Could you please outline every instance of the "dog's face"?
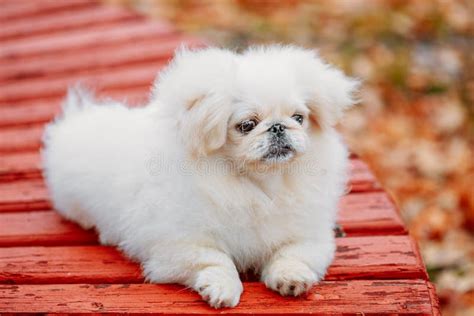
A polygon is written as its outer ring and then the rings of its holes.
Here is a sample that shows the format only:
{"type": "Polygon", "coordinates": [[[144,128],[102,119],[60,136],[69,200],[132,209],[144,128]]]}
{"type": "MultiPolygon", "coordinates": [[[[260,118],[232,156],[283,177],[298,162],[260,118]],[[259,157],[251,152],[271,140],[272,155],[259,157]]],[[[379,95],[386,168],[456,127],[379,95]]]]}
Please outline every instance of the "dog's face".
{"type": "Polygon", "coordinates": [[[158,82],[158,98],[161,90],[165,92],[171,90],[169,86],[180,86],[179,97],[170,94],[161,100],[163,104],[182,104],[183,113],[179,119],[181,132],[184,142],[195,156],[221,155],[232,160],[242,166],[259,164],[272,165],[290,162],[306,152],[311,143],[311,139],[329,130],[340,118],[345,109],[353,104],[352,94],[357,86],[357,82],[344,76],[341,72],[325,64],[311,51],[293,47],[272,46],[265,48],[255,48],[241,54],[218,49],[209,49],[196,52],[182,52],[158,82]]]}
{"type": "Polygon", "coordinates": [[[274,164],[284,162],[288,162],[305,152],[309,136],[308,130],[310,126],[309,117],[309,109],[301,102],[285,102],[281,104],[271,104],[263,102],[258,104],[249,101],[241,100],[237,100],[233,106],[234,110],[229,118],[227,143],[222,147],[231,158],[238,159],[240,165],[253,164],[257,163],[274,164]]]}

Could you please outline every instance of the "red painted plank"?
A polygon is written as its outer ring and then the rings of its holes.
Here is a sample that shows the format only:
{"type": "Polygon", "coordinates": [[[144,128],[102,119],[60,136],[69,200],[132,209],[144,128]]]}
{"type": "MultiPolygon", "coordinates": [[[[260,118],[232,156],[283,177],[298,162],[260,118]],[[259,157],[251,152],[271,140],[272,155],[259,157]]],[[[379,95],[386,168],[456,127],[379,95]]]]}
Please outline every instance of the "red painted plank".
{"type": "Polygon", "coordinates": [[[136,63],[148,63],[151,61],[168,61],[171,57],[177,47],[184,43],[190,47],[204,46],[204,41],[198,40],[183,36],[176,36],[170,37],[157,41],[156,37],[150,36],[150,37],[135,40],[132,44],[124,42],[104,47],[100,46],[88,48],[87,52],[79,51],[75,51],[68,53],[51,54],[15,60],[0,60],[0,67],[2,71],[0,74],[0,80],[22,80],[39,77],[43,78],[47,77],[60,75],[70,77],[76,77],[80,74],[88,70],[109,69],[115,67],[136,63]]]}
{"type": "Polygon", "coordinates": [[[44,125],[35,125],[30,127],[18,127],[4,128],[0,129],[0,154],[3,155],[7,153],[13,152],[24,151],[30,151],[39,150],[41,143],[41,139],[43,132],[44,125]]]}
{"type": "Polygon", "coordinates": [[[432,315],[435,316],[441,316],[441,312],[439,304],[439,299],[436,293],[435,285],[429,282],[427,283],[428,287],[431,301],[432,311],[432,315]]]}
{"type": "MultiPolygon", "coordinates": [[[[6,211],[19,210],[23,207],[27,207],[25,210],[32,210],[33,205],[29,207],[28,204],[33,204],[35,208],[44,209],[50,207],[49,196],[42,178],[40,156],[39,152],[18,152],[6,154],[0,157],[0,211],[6,211]]],[[[349,185],[353,192],[368,192],[358,190],[359,186],[364,189],[370,186],[365,183],[366,179],[357,177],[360,172],[356,171],[350,179],[349,185]]],[[[352,160],[351,169],[366,167],[359,164],[357,160],[352,160]]]]}
{"type": "Polygon", "coordinates": [[[328,280],[367,279],[383,279],[416,278],[428,280],[428,276],[425,270],[423,261],[416,243],[410,236],[405,235],[403,236],[378,236],[360,237],[340,238],[336,239],[337,245],[337,250],[335,259],[333,263],[329,268],[327,278],[328,280]]]}
{"type": "MultiPolygon", "coordinates": [[[[43,98],[39,100],[26,100],[19,102],[12,102],[0,106],[0,127],[11,127],[44,123],[50,120],[59,113],[62,100],[63,102],[64,96],[59,97],[55,97],[43,98]]],[[[149,86],[125,88],[117,90],[104,89],[96,92],[99,98],[111,98],[117,100],[123,101],[130,105],[137,105],[146,103],[150,88],[149,86]]]]}
{"type": "MultiPolygon", "coordinates": [[[[123,256],[114,247],[94,246],[75,246],[73,247],[32,247],[0,248],[0,283],[12,284],[75,283],[143,283],[139,265],[132,263],[123,256]]],[[[407,236],[386,236],[382,237],[365,237],[337,238],[337,250],[334,262],[329,269],[325,280],[378,279],[427,278],[423,265],[411,238],[407,236]]]]}
{"type": "Polygon", "coordinates": [[[37,179],[35,180],[26,180],[2,183],[0,183],[0,212],[9,211],[25,211],[47,209],[51,208],[46,187],[41,179],[37,179]]]}
{"type": "Polygon", "coordinates": [[[42,78],[5,83],[0,86],[0,102],[4,103],[7,102],[10,104],[18,100],[33,99],[37,100],[39,98],[65,95],[66,88],[80,81],[99,90],[105,89],[114,90],[125,88],[150,86],[156,76],[157,72],[166,64],[166,60],[158,60],[156,61],[150,61],[145,64],[128,65],[113,69],[108,69],[88,70],[78,75],[72,77],[68,76],[53,78],[46,80],[42,78]]]}
{"type": "MultiPolygon", "coordinates": [[[[22,18],[9,21],[9,23],[2,23],[0,30],[0,41],[13,38],[28,37],[30,38],[39,34],[61,32],[77,28],[85,28],[92,25],[121,23],[121,22],[129,20],[143,19],[143,17],[131,11],[115,6],[98,5],[96,6],[88,6],[76,8],[68,8],[65,10],[46,15],[39,16],[33,19],[35,20],[22,18]]],[[[2,9],[5,9],[2,3],[2,9]]]]}
{"type": "MultiPolygon", "coordinates": [[[[95,232],[91,231],[85,231],[75,224],[65,220],[54,211],[43,211],[37,210],[33,212],[6,212],[0,213],[0,247],[37,246],[61,246],[74,245],[97,244],[95,232]]],[[[345,228],[350,228],[350,222],[345,228]]],[[[348,233],[350,237],[354,233],[348,233]]],[[[358,233],[363,234],[363,231],[358,233]]],[[[390,231],[385,232],[390,234],[390,231]]]]}
{"type": "Polygon", "coordinates": [[[405,234],[406,230],[402,221],[393,203],[386,192],[372,192],[370,193],[356,193],[345,196],[341,201],[339,215],[339,222],[342,226],[345,232],[350,235],[369,234],[405,234]]]}
{"type": "Polygon", "coordinates": [[[31,246],[76,245],[97,244],[97,239],[96,234],[92,231],[86,231],[82,229],[77,225],[62,218],[56,212],[48,211],[34,211],[36,212],[4,213],[0,213],[0,247],[21,246],[31,246]]]}
{"type": "Polygon", "coordinates": [[[34,179],[41,178],[41,167],[40,154],[36,151],[31,152],[15,153],[7,154],[0,156],[0,181],[10,181],[20,179],[34,179]]]}
{"type": "MultiPolygon", "coordinates": [[[[15,180],[34,179],[38,179],[42,177],[40,159],[40,153],[37,151],[32,151],[28,152],[17,152],[6,154],[0,157],[0,182],[15,180]]],[[[366,164],[358,159],[351,159],[351,174],[349,186],[351,188],[351,192],[364,192],[378,190],[379,186],[366,164]]]]}
{"type": "MultiPolygon", "coordinates": [[[[373,193],[357,193],[348,195],[342,198],[340,205],[339,216],[338,222],[342,225],[343,230],[350,236],[361,235],[402,234],[406,232],[400,219],[393,205],[385,193],[381,192],[373,193]]],[[[32,188],[24,184],[31,181],[15,181],[16,185],[0,184],[0,197],[3,197],[0,206],[0,213],[15,211],[44,210],[50,207],[46,190],[39,179],[36,184],[41,188],[32,188]]],[[[58,230],[63,231],[61,222],[58,220],[58,230]]],[[[7,226],[7,219],[2,219],[4,215],[0,214],[0,218],[7,226]]],[[[19,212],[17,221],[20,222],[23,215],[19,212]]],[[[26,229],[24,224],[17,228],[17,230],[26,229]]],[[[33,234],[32,231],[24,230],[29,234],[33,234]]],[[[24,215],[26,221],[30,215],[24,215]]],[[[29,227],[34,231],[36,227],[29,227]]],[[[42,218],[37,218],[40,222],[42,218]]]]}
{"type": "Polygon", "coordinates": [[[362,160],[358,159],[351,159],[352,164],[351,169],[351,178],[357,181],[351,181],[350,188],[352,192],[362,192],[380,190],[382,189],[380,184],[375,177],[366,164],[362,160]]]}
{"type": "Polygon", "coordinates": [[[237,308],[221,310],[216,310],[209,307],[199,298],[198,294],[177,285],[133,284],[103,285],[72,284],[50,285],[0,285],[0,312],[33,313],[99,313],[160,314],[164,313],[175,314],[218,314],[222,313],[238,315],[314,314],[319,315],[337,314],[382,315],[392,314],[431,315],[432,311],[428,282],[420,280],[400,280],[394,281],[375,280],[371,281],[326,281],[316,286],[303,298],[282,297],[267,289],[260,283],[245,283],[241,302],[237,308]]]}
{"type": "Polygon", "coordinates": [[[28,1],[29,0],[0,0],[0,4],[2,7],[3,8],[11,8],[28,1]]]}
{"type": "Polygon", "coordinates": [[[15,5],[11,4],[4,7],[0,11],[0,23],[4,24],[17,19],[30,19],[35,16],[57,12],[67,9],[76,9],[89,6],[97,6],[97,0],[70,0],[66,1],[48,0],[42,0],[40,1],[16,1],[15,5]]]}
{"type": "Polygon", "coordinates": [[[73,247],[34,247],[0,248],[0,283],[13,284],[26,284],[65,283],[69,284],[78,283],[143,283],[140,266],[124,258],[121,253],[112,247],[94,246],[75,246],[73,247]]]}
{"type": "Polygon", "coordinates": [[[100,46],[104,46],[119,42],[128,42],[131,46],[137,39],[154,37],[158,40],[167,36],[177,36],[173,28],[165,22],[147,21],[125,21],[119,28],[115,25],[98,25],[84,30],[80,29],[58,34],[47,34],[31,38],[26,38],[13,41],[7,45],[3,45],[2,50],[0,50],[0,59],[8,58],[12,59],[45,54],[72,51],[79,49],[83,49],[100,46]]]}

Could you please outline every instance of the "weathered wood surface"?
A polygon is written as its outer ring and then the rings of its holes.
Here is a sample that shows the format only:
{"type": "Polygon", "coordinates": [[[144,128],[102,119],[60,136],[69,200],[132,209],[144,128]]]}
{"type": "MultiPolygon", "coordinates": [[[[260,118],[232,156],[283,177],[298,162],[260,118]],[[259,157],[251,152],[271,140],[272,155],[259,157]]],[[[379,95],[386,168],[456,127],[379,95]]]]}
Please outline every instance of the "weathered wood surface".
{"type": "Polygon", "coordinates": [[[83,30],[80,29],[62,33],[52,34],[48,34],[31,39],[27,38],[9,41],[0,52],[0,58],[13,60],[15,59],[54,53],[61,53],[83,51],[93,47],[106,46],[120,42],[127,44],[139,39],[148,38],[152,36],[159,37],[173,36],[175,34],[172,27],[165,23],[153,21],[128,21],[119,27],[115,25],[99,25],[83,30]]]}
{"type": "MultiPolygon", "coordinates": [[[[26,247],[0,248],[0,283],[14,284],[53,283],[138,283],[144,282],[138,265],[132,263],[121,255],[115,248],[100,246],[62,246],[60,247],[26,247]]],[[[423,265],[412,239],[407,236],[384,236],[382,237],[365,237],[337,238],[337,245],[338,249],[335,259],[328,272],[325,280],[380,279],[427,278],[423,265]]]]}
{"type": "Polygon", "coordinates": [[[174,49],[182,42],[190,46],[205,46],[206,41],[180,34],[171,25],[158,21],[150,21],[125,9],[99,4],[96,0],[40,1],[18,0],[0,0],[0,313],[53,313],[206,314],[219,313],[244,314],[386,314],[439,315],[436,294],[427,277],[417,246],[408,235],[392,202],[364,163],[356,157],[352,158],[349,192],[341,201],[338,220],[347,237],[338,238],[336,258],[329,270],[325,281],[313,288],[307,296],[300,298],[283,298],[256,282],[247,281],[239,308],[216,311],[208,307],[196,294],[180,286],[143,284],[139,265],[125,258],[115,248],[99,246],[94,230],[86,231],[61,217],[53,210],[41,174],[39,147],[44,124],[59,113],[61,100],[68,85],[78,80],[98,88],[98,94],[124,100],[134,105],[146,103],[150,85],[156,73],[171,57],[174,49]]]}
{"type": "Polygon", "coordinates": [[[113,45],[94,47],[89,48],[86,52],[78,51],[66,55],[61,53],[44,55],[34,57],[0,61],[0,66],[3,70],[0,74],[0,81],[9,81],[17,79],[35,79],[33,78],[49,79],[55,76],[62,76],[62,78],[70,78],[77,79],[77,76],[86,73],[91,70],[105,69],[108,73],[111,67],[123,67],[132,64],[143,64],[149,61],[162,60],[167,61],[172,55],[173,50],[181,43],[185,42],[191,47],[203,46],[203,41],[194,38],[183,36],[170,37],[162,40],[162,42],[156,42],[152,36],[141,39],[137,39],[133,46],[124,45],[120,42],[113,45]],[[139,46],[140,50],[135,49],[139,46]]]}
{"type": "Polygon", "coordinates": [[[23,37],[31,38],[43,34],[50,34],[58,32],[62,32],[73,29],[84,28],[100,24],[115,24],[119,27],[124,21],[133,20],[137,20],[141,17],[134,12],[123,10],[113,6],[92,6],[79,10],[72,8],[66,10],[60,11],[54,15],[52,20],[50,15],[46,15],[36,18],[34,25],[28,18],[19,18],[12,20],[7,23],[1,23],[0,34],[0,41],[16,39],[23,37]]]}
{"type": "Polygon", "coordinates": [[[130,284],[117,284],[17,285],[0,285],[0,312],[35,313],[84,313],[171,314],[208,314],[265,315],[288,314],[301,315],[306,314],[325,315],[329,314],[360,315],[402,314],[417,315],[433,315],[433,304],[428,282],[421,280],[365,280],[345,282],[326,281],[315,287],[304,297],[296,298],[284,298],[266,289],[262,283],[246,283],[240,304],[236,309],[215,310],[205,305],[196,293],[174,285],[130,284]]]}
{"type": "MultiPolygon", "coordinates": [[[[42,177],[41,168],[41,160],[39,150],[33,150],[33,151],[5,153],[3,156],[0,156],[0,193],[1,191],[1,182],[16,180],[33,179],[39,179],[42,177]]],[[[351,192],[362,192],[379,190],[380,186],[373,175],[368,168],[366,164],[359,159],[351,159],[350,171],[351,175],[350,181],[348,185],[351,192]]],[[[0,197],[0,210],[1,208],[2,200],[0,197]]],[[[32,181],[28,183],[35,183],[32,181]]]]}
{"type": "Polygon", "coordinates": [[[98,7],[97,2],[92,0],[69,0],[66,2],[54,0],[30,1],[18,0],[11,0],[9,1],[4,1],[0,4],[3,8],[0,12],[0,23],[9,23],[13,20],[18,20],[29,19],[33,17],[37,18],[43,15],[60,12],[66,10],[76,10],[88,7],[98,7]]]}
{"type": "Polygon", "coordinates": [[[395,208],[393,203],[387,193],[383,192],[363,192],[365,193],[350,194],[345,196],[341,199],[338,217],[338,222],[344,229],[347,234],[362,235],[369,235],[380,234],[384,235],[395,234],[407,234],[400,217],[395,208]]]}
{"type": "MultiPolygon", "coordinates": [[[[21,209],[16,211],[0,213],[0,246],[47,246],[70,245],[91,244],[96,243],[96,237],[94,231],[84,231],[74,224],[65,220],[54,211],[48,211],[37,210],[31,212],[21,209]]],[[[352,223],[346,220],[346,224],[342,226],[347,236],[362,236],[366,235],[371,236],[377,235],[377,232],[370,231],[352,228],[352,223]]],[[[394,226],[396,229],[384,233],[380,231],[378,235],[384,236],[388,234],[393,235],[401,235],[405,232],[403,227],[399,222],[399,226],[394,226]]],[[[370,226],[370,220],[361,217],[361,221],[366,223],[365,226],[370,226]]],[[[363,224],[358,223],[357,227],[363,227],[363,224]]],[[[346,213],[353,210],[347,209],[346,213]]],[[[344,218],[344,213],[339,217],[344,218]]],[[[343,220],[338,221],[343,223],[343,220]]]]}
{"type": "MultiPolygon", "coordinates": [[[[351,236],[370,235],[396,235],[406,233],[402,222],[389,198],[382,192],[371,192],[367,193],[350,194],[342,198],[338,216],[338,221],[345,233],[351,236]]],[[[0,208],[0,225],[10,225],[9,220],[12,220],[18,224],[19,231],[22,226],[21,221],[26,222],[31,221],[34,215],[29,211],[41,211],[43,215],[49,219],[55,216],[60,217],[56,213],[52,212],[45,214],[43,210],[49,210],[51,207],[49,199],[47,197],[47,191],[41,180],[24,180],[15,182],[15,187],[4,183],[0,183],[0,191],[4,197],[2,208],[0,208]],[[36,183],[37,187],[31,185],[31,183],[36,183]],[[11,212],[16,212],[13,216],[11,212]]],[[[29,227],[24,228],[25,233],[30,234],[29,227]]],[[[58,230],[62,230],[61,226],[61,221],[58,221],[58,230]]],[[[32,225],[31,229],[36,229],[37,225],[32,225]]],[[[43,220],[41,218],[37,218],[39,223],[43,220]]]]}
{"type": "Polygon", "coordinates": [[[0,247],[23,246],[39,246],[78,245],[97,244],[97,239],[96,234],[92,231],[85,231],[75,224],[64,219],[55,212],[51,211],[37,211],[33,212],[12,212],[0,214],[0,247]]]}
{"type": "MultiPolygon", "coordinates": [[[[11,127],[25,127],[36,125],[40,125],[50,120],[56,115],[60,113],[60,105],[64,96],[43,98],[36,100],[29,100],[0,103],[0,128],[11,127]]],[[[132,105],[137,105],[145,103],[148,99],[149,86],[140,86],[136,87],[125,88],[118,90],[111,90],[103,89],[97,93],[99,99],[103,97],[112,98],[118,100],[123,100],[132,105]]]]}
{"type": "Polygon", "coordinates": [[[160,69],[166,62],[163,60],[156,60],[148,63],[138,65],[119,67],[106,71],[102,69],[84,71],[80,77],[55,77],[47,80],[48,84],[45,86],[45,78],[37,78],[24,81],[4,83],[0,92],[0,103],[17,101],[27,99],[35,99],[43,97],[51,97],[63,95],[67,87],[74,84],[79,80],[98,89],[116,90],[124,88],[150,86],[150,84],[156,76],[156,69],[160,69]]]}
{"type": "Polygon", "coordinates": [[[12,181],[0,183],[0,212],[5,211],[27,211],[44,209],[48,209],[51,207],[49,202],[48,193],[42,180],[25,180],[21,181],[12,181]]]}

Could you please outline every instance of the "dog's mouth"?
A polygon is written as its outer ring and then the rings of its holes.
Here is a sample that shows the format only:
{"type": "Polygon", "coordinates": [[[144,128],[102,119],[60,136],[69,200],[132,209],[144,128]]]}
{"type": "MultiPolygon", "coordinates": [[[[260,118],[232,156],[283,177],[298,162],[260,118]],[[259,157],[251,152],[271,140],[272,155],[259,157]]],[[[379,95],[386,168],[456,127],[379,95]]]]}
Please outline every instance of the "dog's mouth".
{"type": "Polygon", "coordinates": [[[290,160],[294,155],[295,154],[295,150],[292,146],[288,144],[280,145],[276,144],[272,144],[269,148],[266,154],[263,155],[262,160],[266,162],[282,162],[290,160]]]}

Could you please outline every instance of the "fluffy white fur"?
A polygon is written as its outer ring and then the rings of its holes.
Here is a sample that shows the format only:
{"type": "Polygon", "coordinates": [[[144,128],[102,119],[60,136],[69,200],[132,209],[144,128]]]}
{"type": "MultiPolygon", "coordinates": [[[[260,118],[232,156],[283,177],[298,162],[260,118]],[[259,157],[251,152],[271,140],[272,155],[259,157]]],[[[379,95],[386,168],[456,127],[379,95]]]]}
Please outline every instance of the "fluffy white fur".
{"type": "Polygon", "coordinates": [[[240,54],[217,48],[210,48],[194,51],[182,49],[157,79],[151,100],[147,106],[133,109],[114,101],[96,101],[90,93],[80,89],[72,89],[65,100],[64,113],[49,125],[44,136],[43,160],[45,177],[56,209],[65,217],[78,223],[86,229],[95,227],[103,244],[116,245],[127,255],[141,263],[147,280],[158,283],[181,283],[194,289],[213,307],[232,307],[237,305],[243,289],[238,273],[251,270],[261,275],[261,280],[270,288],[284,295],[299,295],[321,280],[333,258],[335,247],[333,234],[338,200],[346,187],[347,151],[332,127],[354,102],[352,95],[358,84],[322,61],[313,51],[288,46],[253,47],[240,54]],[[286,126],[284,141],[278,141],[267,131],[275,122],[286,126]],[[258,124],[255,129],[245,134],[239,131],[239,123],[254,118],[258,124]],[[301,125],[292,116],[297,112],[305,119],[301,125]],[[292,150],[286,151],[278,147],[283,143],[292,150]]]}

